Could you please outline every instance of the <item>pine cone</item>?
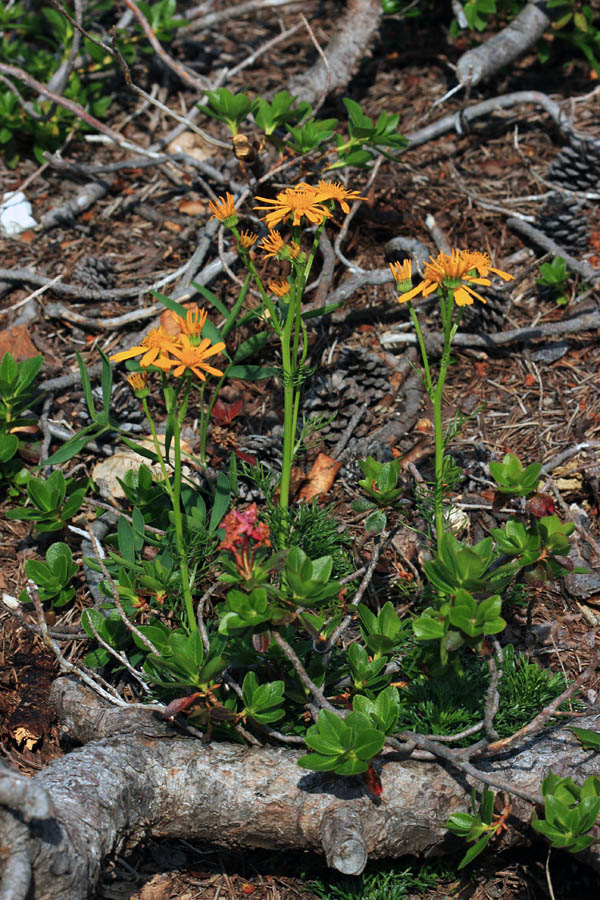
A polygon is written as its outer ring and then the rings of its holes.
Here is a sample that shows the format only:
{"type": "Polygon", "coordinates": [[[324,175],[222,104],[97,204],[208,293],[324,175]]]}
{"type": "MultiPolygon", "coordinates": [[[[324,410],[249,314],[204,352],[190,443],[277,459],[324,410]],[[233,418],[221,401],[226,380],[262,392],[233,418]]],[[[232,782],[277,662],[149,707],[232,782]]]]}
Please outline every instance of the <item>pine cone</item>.
{"type": "MultiPolygon", "coordinates": [[[[329,417],[337,413],[333,421],[320,432],[324,438],[334,439],[346,428],[359,404],[366,404],[370,412],[390,389],[390,372],[384,360],[375,354],[359,349],[343,348],[329,372],[327,370],[315,376],[307,388],[303,405],[306,415],[310,417],[329,417]]],[[[355,436],[360,437],[369,431],[369,414],[361,420],[357,427],[355,436]]]]}
{"type": "Polygon", "coordinates": [[[583,203],[567,198],[562,194],[556,191],[548,200],[540,210],[535,221],[536,227],[561,246],[574,251],[584,251],[588,245],[588,223],[583,211],[583,203]]]}
{"type": "Polygon", "coordinates": [[[573,140],[562,148],[557,156],[550,165],[547,172],[547,180],[573,191],[586,191],[596,188],[600,179],[600,140],[573,140]]]}
{"type": "Polygon", "coordinates": [[[90,289],[109,289],[115,285],[116,281],[113,265],[111,261],[105,257],[101,258],[91,255],[82,257],[73,267],[72,280],[90,289]]]}
{"type": "Polygon", "coordinates": [[[485,306],[475,299],[471,306],[464,307],[463,316],[459,330],[470,333],[489,333],[502,330],[504,326],[507,310],[510,303],[510,295],[506,292],[495,291],[492,287],[483,287],[475,285],[477,292],[486,299],[485,306]]]}

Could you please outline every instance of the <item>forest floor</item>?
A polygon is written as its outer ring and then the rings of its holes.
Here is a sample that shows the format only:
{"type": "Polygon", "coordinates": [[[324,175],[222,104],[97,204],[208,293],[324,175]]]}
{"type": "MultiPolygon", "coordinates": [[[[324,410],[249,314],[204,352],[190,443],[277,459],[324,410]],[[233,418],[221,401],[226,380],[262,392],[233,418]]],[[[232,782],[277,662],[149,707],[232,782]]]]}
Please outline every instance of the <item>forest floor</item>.
{"type": "MultiPolygon", "coordinates": [[[[384,159],[370,185],[367,172],[350,170],[348,186],[367,197],[350,224],[342,254],[362,269],[386,268],[385,244],[397,236],[416,238],[437,253],[427,217],[431,215],[451,246],[489,251],[495,266],[516,276],[516,285],[468,310],[462,332],[476,335],[557,323],[597,308],[600,293],[573,273],[566,284],[567,305],[559,305],[536,284],[543,251],[506,225],[513,215],[537,216],[549,188],[547,173],[564,140],[540,107],[525,104],[496,112],[474,123],[466,133],[449,132],[409,151],[398,164],[384,159]]],[[[445,394],[448,419],[457,407],[470,416],[452,447],[467,476],[453,499],[469,510],[471,537],[478,540],[491,528],[489,485],[482,476],[484,463],[515,451],[527,463],[538,460],[550,466],[558,513],[568,519],[575,504],[597,535],[600,464],[600,330],[513,341],[505,346],[458,346],[445,394]]],[[[203,178],[219,196],[247,175],[225,150],[206,149],[205,161],[224,176],[220,182],[182,165],[124,169],[107,176],[110,189],[92,207],[68,223],[2,240],[2,269],[24,268],[81,287],[125,288],[154,282],[183,266],[194,252],[210,214],[203,178]]],[[[252,896],[259,900],[393,896],[542,898],[548,895],[545,848],[480,860],[461,878],[448,869],[437,886],[408,880],[405,895],[363,881],[332,878],[313,858],[264,853],[234,855],[181,843],[149,845],[126,861],[117,859],[107,872],[99,896],[103,898],[218,900],[252,896]],[[326,886],[315,893],[315,877],[326,886]]],[[[339,424],[302,463],[307,472],[318,449],[330,454],[359,403],[367,407],[352,439],[367,440],[392,422],[394,437],[388,448],[426,472],[431,460],[431,409],[422,391],[407,420],[407,398],[400,388],[410,372],[406,342],[408,317],[391,284],[358,288],[340,312],[317,325],[312,335],[315,388],[306,387],[318,412],[338,411],[339,424]],[[335,371],[351,378],[352,393],[331,391],[335,371]]],[[[585,61],[566,57],[542,66],[533,52],[464,97],[459,93],[439,107],[433,106],[454,83],[451,66],[469,44],[448,39],[448,22],[423,15],[415,18],[386,17],[375,47],[345,91],[374,119],[382,110],[399,114],[402,133],[409,134],[468,103],[516,91],[542,91],[562,103],[579,132],[600,136],[598,93],[585,61]]],[[[76,371],[75,350],[91,365],[98,361],[97,347],[109,353],[134,343],[147,319],[117,330],[89,323],[142,309],[154,302],[147,296],[90,301],[49,289],[37,298],[33,319],[18,320],[33,285],[10,282],[2,285],[0,348],[21,358],[43,353],[42,381],[76,371]],[[85,317],[79,323],[59,310],[57,302],[85,317]]],[[[5,609],[0,612],[0,737],[4,759],[25,773],[35,773],[64,751],[45,698],[58,665],[39,640],[5,609]]],[[[577,600],[560,585],[539,593],[528,621],[525,608],[513,608],[504,638],[553,669],[575,678],[597,654],[596,627],[600,621],[600,592],[577,600]]],[[[210,79],[224,66],[233,67],[299,18],[295,6],[234,17],[186,43],[184,28],[168,51],[178,58],[198,60],[198,71],[210,79]]],[[[233,422],[215,421],[209,444],[210,463],[218,469],[233,447],[254,456],[281,416],[281,397],[273,380],[230,385],[224,401],[242,401],[242,411],[233,422]]],[[[309,65],[316,54],[310,35],[303,28],[226,82],[229,89],[268,97],[309,65]]],[[[0,166],[0,195],[24,184],[36,219],[82,191],[82,179],[24,155],[14,171],[0,166]]],[[[173,129],[173,120],[119,85],[106,122],[134,144],[147,148],[173,129]]],[[[0,590],[16,597],[25,586],[24,562],[45,553],[28,522],[0,519],[0,590]]],[[[138,83],[177,111],[190,108],[199,98],[161,64],[142,60],[133,70],[138,83]]],[[[594,878],[562,855],[551,869],[556,897],[591,896],[594,878]]],[[[79,430],[82,420],[83,394],[78,386],[53,394],[44,416],[56,425],[79,430]]],[[[374,587],[400,602],[402,584],[411,578],[402,555],[411,548],[392,548],[379,566],[374,587]]],[[[127,151],[87,141],[77,133],[64,150],[63,158],[86,165],[111,163],[129,156],[127,151]]],[[[342,4],[307,0],[301,5],[320,44],[327,45],[342,4]]],[[[360,526],[348,503],[355,495],[347,469],[322,500],[332,504],[338,519],[357,535],[360,526]]],[[[596,268],[600,265],[600,207],[587,201],[579,215],[587,220],[587,243],[572,253],[596,268]]],[[[82,575],[75,603],[56,617],[55,629],[76,629],[87,595],[82,575]]],[[[115,413],[125,421],[133,406],[124,376],[116,375],[115,413]]],[[[223,272],[209,286],[228,306],[237,295],[238,286],[223,272]]],[[[91,474],[100,457],[88,449],[64,469],[80,464],[79,475],[91,474]]],[[[344,117],[340,95],[327,98],[320,115],[344,117]]],[[[61,644],[66,658],[80,658],[89,645],[76,641],[61,644]]],[[[202,126],[224,141],[228,136],[218,122],[203,119],[202,126]]],[[[333,287],[348,277],[342,262],[337,262],[333,287]]],[[[585,688],[588,701],[595,702],[598,676],[585,688]]],[[[425,306],[426,325],[437,328],[430,306],[425,306]]],[[[82,553],[75,537],[68,538],[77,559],[82,553]]],[[[208,259],[219,258],[216,239],[208,259]]],[[[185,438],[193,445],[195,434],[190,425],[185,438]]]]}

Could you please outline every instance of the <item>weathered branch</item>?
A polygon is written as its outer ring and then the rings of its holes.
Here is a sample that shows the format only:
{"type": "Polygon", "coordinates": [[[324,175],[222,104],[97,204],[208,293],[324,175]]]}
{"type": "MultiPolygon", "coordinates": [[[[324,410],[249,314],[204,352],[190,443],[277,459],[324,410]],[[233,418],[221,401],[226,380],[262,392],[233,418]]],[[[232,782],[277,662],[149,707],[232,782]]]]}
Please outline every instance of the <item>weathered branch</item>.
{"type": "MultiPolygon", "coordinates": [[[[392,754],[378,761],[383,783],[382,800],[374,804],[358,779],[332,777],[302,770],[296,764],[298,752],[270,747],[244,748],[226,743],[214,744],[179,736],[173,727],[148,710],[108,708],[76,682],[61,677],[53,685],[52,696],[65,730],[75,739],[95,741],[54,762],[28,782],[24,793],[21,776],[5,770],[0,778],[0,844],[10,849],[3,870],[0,899],[33,896],[38,900],[77,900],[88,896],[98,880],[104,860],[116,853],[125,853],[149,837],[186,838],[234,848],[251,847],[298,848],[325,854],[329,864],[346,873],[360,873],[368,858],[424,853],[428,855],[443,853],[457,845],[443,827],[450,813],[469,808],[472,780],[447,763],[395,762],[392,754]],[[35,888],[28,896],[30,877],[35,888]]],[[[481,770],[511,784],[523,794],[536,793],[548,769],[581,783],[586,776],[600,773],[600,756],[585,751],[567,728],[555,728],[530,741],[516,755],[480,763],[481,770]]],[[[531,805],[517,798],[513,804],[509,842],[527,841],[531,805]]],[[[600,872],[600,844],[586,850],[585,859],[600,872]]],[[[577,721],[581,727],[598,728],[600,713],[577,721]]]]}
{"type": "Polygon", "coordinates": [[[541,0],[536,3],[530,2],[504,29],[481,45],[464,53],[458,62],[456,70],[457,79],[460,84],[473,86],[496,73],[499,69],[515,60],[533,46],[550,25],[550,20],[544,9],[545,3],[541,0]]]}
{"type": "Polygon", "coordinates": [[[320,57],[311,69],[291,81],[288,88],[291,93],[312,104],[327,91],[335,91],[345,87],[357,70],[361,60],[368,52],[372,41],[378,30],[382,16],[382,7],[379,0],[349,0],[347,9],[325,51],[327,65],[320,57]]]}

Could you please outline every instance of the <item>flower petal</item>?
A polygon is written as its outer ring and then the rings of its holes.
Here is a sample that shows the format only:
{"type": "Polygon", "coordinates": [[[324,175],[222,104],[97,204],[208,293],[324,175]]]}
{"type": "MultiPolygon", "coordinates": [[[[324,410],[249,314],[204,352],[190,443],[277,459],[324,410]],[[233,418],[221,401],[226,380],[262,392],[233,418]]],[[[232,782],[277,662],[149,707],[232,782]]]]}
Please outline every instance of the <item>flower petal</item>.
{"type": "Polygon", "coordinates": [[[397,299],[399,303],[402,303],[412,299],[414,297],[421,293],[427,284],[427,281],[422,281],[415,287],[410,290],[399,295],[397,299]]]}

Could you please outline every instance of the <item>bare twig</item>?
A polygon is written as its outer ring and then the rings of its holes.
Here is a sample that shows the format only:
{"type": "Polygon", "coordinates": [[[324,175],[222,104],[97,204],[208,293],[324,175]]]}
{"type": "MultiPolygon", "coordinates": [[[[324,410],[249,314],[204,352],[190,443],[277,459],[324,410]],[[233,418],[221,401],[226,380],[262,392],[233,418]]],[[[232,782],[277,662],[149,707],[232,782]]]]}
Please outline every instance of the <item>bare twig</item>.
{"type": "MultiPolygon", "coordinates": [[[[573,318],[541,325],[531,326],[490,334],[469,334],[458,331],[453,340],[454,347],[472,347],[493,348],[565,334],[574,334],[586,331],[593,331],[600,327],[600,311],[593,311],[573,318]]],[[[390,331],[380,337],[381,342],[384,346],[402,343],[416,344],[417,340],[413,334],[398,333],[390,331]]]]}
{"type": "MultiPolygon", "coordinates": [[[[18,619],[20,624],[31,633],[41,636],[42,632],[39,626],[29,622],[23,613],[20,601],[16,598],[3,593],[2,601],[7,611],[14,617],[18,619]]],[[[82,631],[66,632],[48,628],[46,623],[47,634],[53,639],[57,641],[66,642],[77,640],[84,640],[88,637],[86,633],[82,631]]]]}
{"type": "Polygon", "coordinates": [[[548,721],[563,703],[575,694],[597,668],[597,663],[595,662],[589,666],[554,700],[549,704],[533,719],[526,725],[510,736],[488,745],[484,752],[486,757],[492,756],[502,752],[524,738],[529,738],[543,729],[548,721]]]}
{"type": "Polygon", "coordinates": [[[393,737],[402,741],[413,743],[417,747],[428,751],[438,758],[444,760],[461,771],[487,785],[519,797],[535,805],[543,805],[543,796],[539,793],[534,794],[517,788],[514,783],[507,782],[496,776],[481,771],[466,759],[458,757],[456,751],[450,750],[434,741],[423,735],[411,732],[403,732],[393,737]]]}
{"type": "Polygon", "coordinates": [[[453,130],[460,134],[464,133],[464,125],[477,118],[483,117],[499,109],[507,109],[517,105],[527,104],[541,106],[557,125],[567,134],[575,134],[570,122],[562,110],[561,106],[544,93],[536,91],[520,91],[491,98],[443,117],[416,132],[406,135],[408,142],[405,152],[439,137],[453,130]]]}
{"type": "Polygon", "coordinates": [[[177,74],[184,83],[198,91],[203,92],[210,87],[210,83],[208,79],[200,77],[189,71],[183,66],[171,57],[164,49],[158,40],[148,21],[143,13],[132,0],[125,0],[125,3],[137,19],[144,33],[155,52],[162,60],[169,69],[177,74]]]}
{"type": "Polygon", "coordinates": [[[118,144],[124,140],[120,134],[101,122],[85,110],[81,105],[50,90],[46,86],[20,68],[0,62],[0,73],[16,79],[26,84],[31,88],[67,110],[99,132],[105,135],[118,144]]]}
{"type": "Polygon", "coordinates": [[[321,708],[325,708],[338,715],[339,712],[325,697],[322,690],[314,683],[306,671],[302,663],[292,648],[279,632],[273,629],[271,633],[273,640],[280,648],[291,663],[304,687],[312,694],[321,708]]]}
{"type": "MultiPolygon", "coordinates": [[[[81,36],[79,29],[76,27],[73,33],[73,37],[72,42],[67,59],[62,62],[48,83],[48,88],[53,91],[62,94],[66,86],[74,64],[79,52],[81,36]]],[[[83,15],[83,9],[82,0],[74,0],[75,18],[75,24],[81,26],[83,15]]],[[[52,6],[60,13],[65,15],[65,10],[58,2],[58,0],[50,0],[52,6]]]]}
{"type": "Polygon", "coordinates": [[[496,660],[500,666],[503,660],[502,650],[497,639],[493,638],[492,643],[494,647],[495,659],[493,655],[488,656],[486,659],[490,675],[490,680],[487,691],[484,712],[484,724],[486,735],[489,740],[493,741],[498,739],[498,733],[494,727],[493,722],[499,706],[500,698],[498,689],[498,685],[504,672],[496,664],[496,660]]]}
{"type": "Polygon", "coordinates": [[[335,631],[328,640],[328,648],[333,647],[343,634],[350,624],[354,616],[355,610],[360,603],[370,583],[381,554],[393,538],[396,528],[388,532],[382,532],[377,543],[374,548],[372,555],[358,589],[349,606],[352,611],[348,613],[335,631]]]}
{"type": "Polygon", "coordinates": [[[161,656],[154,645],[134,624],[126,614],[122,606],[115,583],[107,569],[99,541],[89,528],[87,532],[95,557],[103,575],[109,584],[115,605],[123,623],[128,631],[136,636],[150,652],[157,656],[161,656]]]}
{"type": "Polygon", "coordinates": [[[204,620],[204,606],[219,585],[214,582],[203,595],[197,604],[196,613],[196,617],[199,631],[201,636],[204,649],[208,652],[210,648],[210,644],[204,620]]]}
{"type": "Polygon", "coordinates": [[[150,689],[147,680],[143,677],[142,673],[135,669],[129,662],[125,653],[117,651],[101,637],[97,630],[91,617],[88,615],[87,620],[87,624],[99,644],[106,649],[108,653],[116,659],[119,663],[125,667],[140,685],[142,689],[146,694],[150,693],[150,689]]]}
{"type": "MultiPolygon", "coordinates": [[[[249,1],[217,11],[209,13],[198,18],[194,18],[189,27],[189,32],[194,32],[211,28],[224,22],[232,18],[237,18],[247,13],[288,6],[297,3],[299,0],[247,0],[249,1]]],[[[305,6],[305,2],[301,5],[305,6]]]]}
{"type": "Polygon", "coordinates": [[[600,269],[595,269],[587,262],[578,260],[571,255],[562,247],[540,230],[529,223],[519,218],[511,217],[506,220],[507,226],[519,232],[543,248],[547,251],[551,252],[556,256],[560,256],[565,260],[566,266],[585,280],[594,282],[600,279],[600,269]]]}
{"type": "MultiPolygon", "coordinates": [[[[253,65],[260,56],[269,51],[278,44],[285,40],[304,27],[304,23],[300,22],[295,25],[283,31],[278,35],[265,43],[255,51],[247,56],[242,62],[228,71],[228,79],[231,79],[241,71],[249,66],[253,65]]],[[[224,11],[226,12],[232,11],[231,9],[224,11]]],[[[294,0],[289,0],[289,2],[294,2],[294,0]]]]}
{"type": "Polygon", "coordinates": [[[321,59],[325,73],[325,82],[322,88],[321,94],[314,103],[311,116],[315,116],[317,111],[321,108],[329,92],[331,83],[331,74],[329,64],[326,56],[319,42],[318,42],[310,25],[304,14],[300,12],[300,17],[321,59]]]}
{"type": "Polygon", "coordinates": [[[45,646],[52,652],[58,661],[62,671],[76,675],[96,693],[112,704],[123,707],[130,705],[124,701],[113,687],[96,673],[92,677],[81,668],[67,661],[55,641],[50,636],[39,596],[35,587],[30,585],[27,590],[36,610],[41,637],[45,646]]]}

